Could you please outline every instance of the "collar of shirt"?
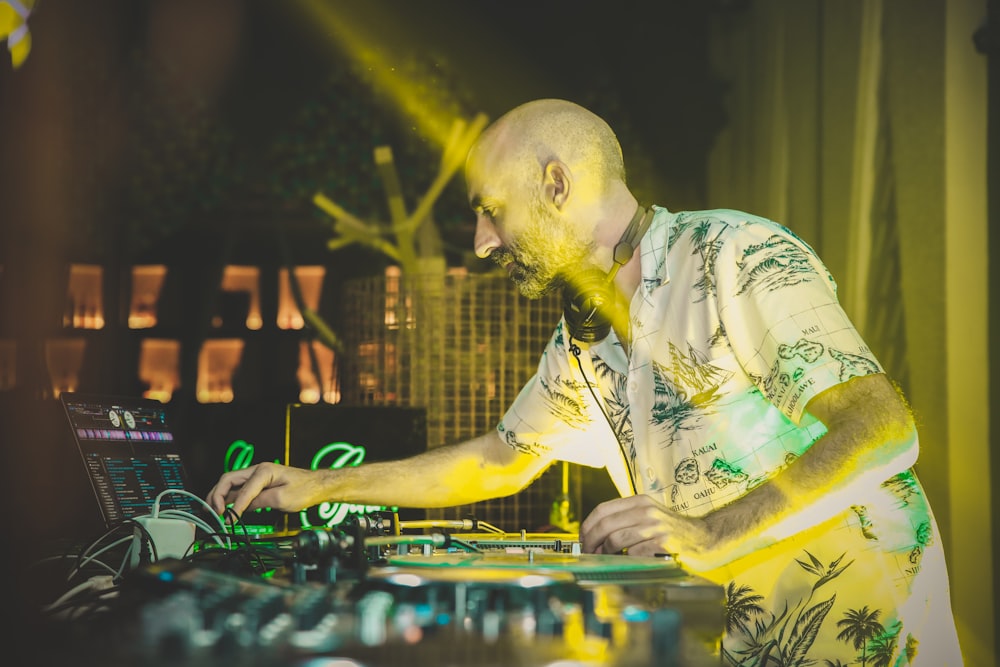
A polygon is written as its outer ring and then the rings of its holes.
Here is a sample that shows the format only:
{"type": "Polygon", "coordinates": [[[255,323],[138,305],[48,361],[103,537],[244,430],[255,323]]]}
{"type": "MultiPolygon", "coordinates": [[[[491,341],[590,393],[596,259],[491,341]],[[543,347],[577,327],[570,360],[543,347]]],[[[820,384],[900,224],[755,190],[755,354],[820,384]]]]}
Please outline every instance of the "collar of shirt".
{"type": "MultiPolygon", "coordinates": [[[[635,314],[636,299],[640,298],[651,306],[653,302],[651,295],[655,290],[669,282],[669,272],[666,261],[668,248],[675,226],[677,215],[662,207],[653,206],[655,213],[650,228],[640,241],[640,259],[641,279],[638,292],[633,296],[629,314],[635,314]]],[[[606,338],[591,347],[592,354],[600,357],[615,371],[624,374],[628,373],[628,353],[622,340],[613,329],[606,338]]]]}
{"type": "Polygon", "coordinates": [[[666,258],[677,215],[669,211],[665,208],[653,205],[655,213],[651,226],[640,242],[640,255],[641,279],[640,288],[644,297],[648,297],[657,288],[668,283],[670,279],[666,258]]]}

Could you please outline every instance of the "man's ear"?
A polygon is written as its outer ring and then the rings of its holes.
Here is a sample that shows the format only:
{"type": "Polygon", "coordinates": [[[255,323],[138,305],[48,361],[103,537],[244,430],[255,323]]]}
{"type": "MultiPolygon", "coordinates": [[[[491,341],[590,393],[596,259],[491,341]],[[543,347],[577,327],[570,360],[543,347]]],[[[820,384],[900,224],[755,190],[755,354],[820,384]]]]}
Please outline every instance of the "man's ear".
{"type": "Polygon", "coordinates": [[[572,179],[568,166],[557,160],[552,160],[545,165],[543,176],[543,192],[545,201],[551,203],[558,209],[562,209],[569,197],[571,191],[572,179]]]}

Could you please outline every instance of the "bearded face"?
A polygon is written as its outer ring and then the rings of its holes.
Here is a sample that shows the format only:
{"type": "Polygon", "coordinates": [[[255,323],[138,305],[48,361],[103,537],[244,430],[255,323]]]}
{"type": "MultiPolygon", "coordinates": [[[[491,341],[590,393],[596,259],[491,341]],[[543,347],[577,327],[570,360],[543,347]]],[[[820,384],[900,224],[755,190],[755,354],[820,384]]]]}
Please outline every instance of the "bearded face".
{"type": "Polygon", "coordinates": [[[564,286],[566,276],[585,264],[594,247],[593,241],[587,241],[576,236],[573,229],[562,220],[538,198],[527,209],[527,220],[515,238],[492,252],[491,257],[497,264],[507,268],[510,279],[515,283],[522,295],[528,298],[538,298],[564,286]]]}

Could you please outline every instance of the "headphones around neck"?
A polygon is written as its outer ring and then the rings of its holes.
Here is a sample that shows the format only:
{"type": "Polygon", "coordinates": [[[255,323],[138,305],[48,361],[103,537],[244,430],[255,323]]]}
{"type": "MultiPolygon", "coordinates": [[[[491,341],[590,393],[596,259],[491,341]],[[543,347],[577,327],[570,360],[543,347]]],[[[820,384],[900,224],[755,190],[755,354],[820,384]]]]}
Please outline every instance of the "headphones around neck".
{"type": "Polygon", "coordinates": [[[613,250],[613,265],[608,273],[594,267],[585,269],[567,277],[563,295],[564,316],[569,334],[575,340],[589,344],[601,341],[610,333],[616,298],[614,278],[621,267],[625,265],[633,255],[637,245],[652,223],[654,209],[639,205],[631,221],[613,250]]]}

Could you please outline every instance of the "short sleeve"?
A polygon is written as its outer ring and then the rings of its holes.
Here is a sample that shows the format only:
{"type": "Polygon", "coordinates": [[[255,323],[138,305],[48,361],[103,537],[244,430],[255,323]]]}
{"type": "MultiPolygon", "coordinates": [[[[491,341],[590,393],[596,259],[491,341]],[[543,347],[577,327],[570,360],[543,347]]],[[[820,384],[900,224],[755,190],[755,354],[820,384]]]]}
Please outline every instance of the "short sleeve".
{"type": "Polygon", "coordinates": [[[723,245],[715,268],[720,320],[738,360],[762,393],[791,420],[798,424],[808,401],[824,390],[855,377],[883,372],[881,367],[838,302],[835,281],[811,248],[787,229],[771,221],[751,220],[732,227],[730,236],[723,245]]]}
{"type": "Polygon", "coordinates": [[[602,419],[594,420],[593,415],[599,416],[585,378],[595,378],[588,354],[582,354],[583,372],[577,365],[576,358],[569,352],[561,321],[541,357],[536,373],[526,384],[498,424],[497,429],[502,439],[509,445],[520,452],[556,460],[562,460],[592,467],[605,467],[605,443],[614,439],[610,429],[602,419]]]}

